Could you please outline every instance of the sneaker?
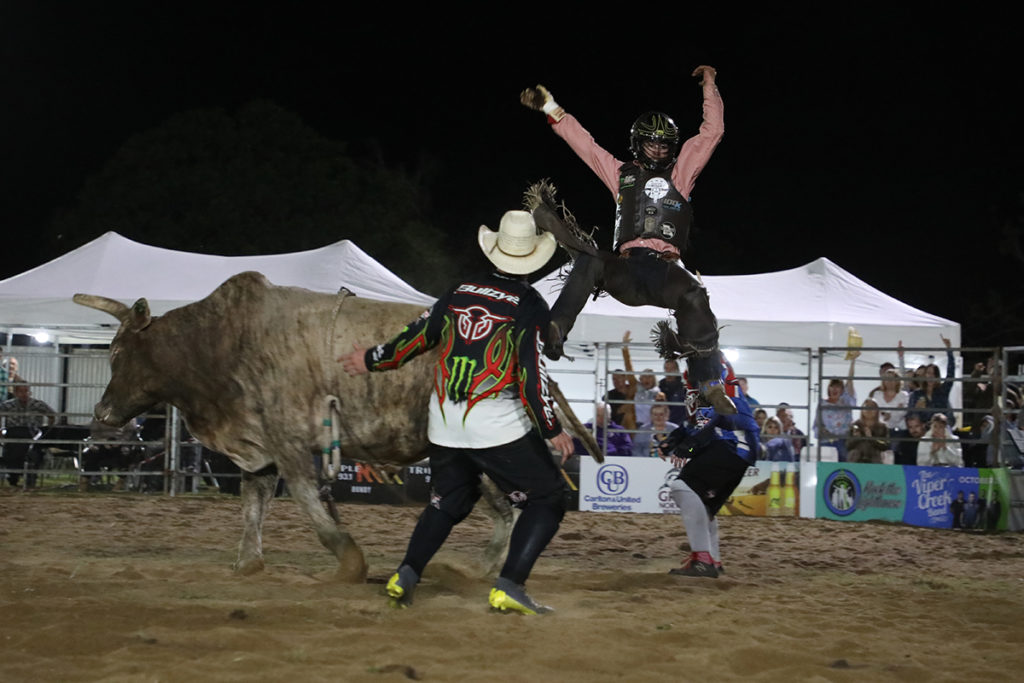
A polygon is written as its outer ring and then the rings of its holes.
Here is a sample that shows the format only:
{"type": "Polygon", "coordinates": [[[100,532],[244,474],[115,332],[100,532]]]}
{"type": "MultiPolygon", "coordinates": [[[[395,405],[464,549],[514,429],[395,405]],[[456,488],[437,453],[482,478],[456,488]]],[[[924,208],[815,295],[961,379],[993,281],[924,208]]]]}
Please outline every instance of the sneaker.
{"type": "Polygon", "coordinates": [[[407,608],[412,604],[413,593],[419,580],[418,574],[407,565],[402,565],[388,581],[385,589],[389,599],[389,607],[402,609],[407,608]]]}
{"type": "Polygon", "coordinates": [[[725,574],[725,572],[724,567],[722,563],[718,561],[715,561],[714,566],[717,571],[719,575],[725,574]]]}
{"type": "Polygon", "coordinates": [[[679,568],[670,569],[669,574],[675,575],[710,578],[718,578],[719,574],[714,561],[708,553],[698,553],[696,552],[691,554],[685,563],[679,568]]]}
{"type": "Polygon", "coordinates": [[[729,415],[737,413],[737,408],[730,398],[726,393],[722,384],[714,384],[704,390],[704,396],[713,407],[717,414],[722,415],[729,415]]]}
{"type": "Polygon", "coordinates": [[[499,577],[489,595],[489,605],[494,609],[504,613],[513,611],[528,615],[546,614],[555,611],[550,607],[538,604],[526,593],[523,585],[515,583],[508,579],[499,577]]]}

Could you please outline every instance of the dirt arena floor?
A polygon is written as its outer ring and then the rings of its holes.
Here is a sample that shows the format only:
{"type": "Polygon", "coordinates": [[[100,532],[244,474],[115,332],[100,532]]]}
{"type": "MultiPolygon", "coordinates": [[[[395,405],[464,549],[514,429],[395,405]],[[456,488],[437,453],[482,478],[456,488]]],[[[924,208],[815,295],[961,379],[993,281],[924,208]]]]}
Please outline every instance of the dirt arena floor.
{"type": "Polygon", "coordinates": [[[290,499],[276,499],[264,531],[265,572],[240,578],[230,571],[240,532],[239,499],[218,494],[180,497],[115,493],[23,492],[0,488],[0,681],[508,681],[1020,681],[1024,665],[1019,626],[1024,615],[1024,534],[978,534],[890,525],[727,517],[720,522],[726,575],[717,580],[674,577],[666,572],[680,561],[686,536],[673,516],[570,512],[527,585],[536,598],[557,608],[553,616],[529,617],[491,613],[485,603],[491,579],[480,575],[477,560],[491,527],[477,512],[456,530],[426,572],[411,610],[391,610],[382,596],[383,583],[400,560],[418,508],[342,504],[341,511],[368,556],[370,581],[350,586],[332,580],[333,559],[319,545],[290,499]]]}

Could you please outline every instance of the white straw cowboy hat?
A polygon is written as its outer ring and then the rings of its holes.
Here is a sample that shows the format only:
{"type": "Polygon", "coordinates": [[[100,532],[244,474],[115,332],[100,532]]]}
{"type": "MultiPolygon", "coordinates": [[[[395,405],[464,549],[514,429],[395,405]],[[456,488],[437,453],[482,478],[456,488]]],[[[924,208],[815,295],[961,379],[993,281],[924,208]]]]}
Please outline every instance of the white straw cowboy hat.
{"type": "Polygon", "coordinates": [[[479,244],[485,256],[500,270],[512,274],[529,274],[543,267],[553,255],[557,245],[555,238],[550,232],[543,231],[539,233],[531,213],[523,210],[510,210],[503,215],[497,232],[490,230],[485,224],[480,226],[478,236],[479,244]]]}

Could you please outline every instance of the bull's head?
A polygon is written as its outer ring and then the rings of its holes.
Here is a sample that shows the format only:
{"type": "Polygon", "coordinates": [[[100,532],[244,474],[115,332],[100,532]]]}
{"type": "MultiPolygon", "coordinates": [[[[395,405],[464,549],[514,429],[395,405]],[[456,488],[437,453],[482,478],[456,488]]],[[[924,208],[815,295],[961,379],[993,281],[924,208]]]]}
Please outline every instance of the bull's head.
{"type": "Polygon", "coordinates": [[[120,321],[121,325],[110,347],[111,379],[94,411],[95,418],[101,422],[119,427],[159,402],[148,386],[147,378],[153,374],[145,372],[145,344],[139,337],[152,321],[147,300],[141,297],[130,307],[116,300],[94,295],[74,294],[73,302],[109,313],[120,321]]]}

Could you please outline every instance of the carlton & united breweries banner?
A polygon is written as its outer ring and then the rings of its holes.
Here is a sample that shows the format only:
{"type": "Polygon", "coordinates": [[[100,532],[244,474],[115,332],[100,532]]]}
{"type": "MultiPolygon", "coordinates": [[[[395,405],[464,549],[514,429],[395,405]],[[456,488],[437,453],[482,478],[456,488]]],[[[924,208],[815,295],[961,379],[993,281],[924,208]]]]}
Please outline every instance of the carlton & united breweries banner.
{"type": "MultiPolygon", "coordinates": [[[[608,457],[602,465],[587,457],[581,457],[580,461],[578,510],[604,512],[679,513],[669,494],[669,483],[678,476],[678,469],[659,458],[608,457]]],[[[721,510],[720,515],[797,516],[799,508],[799,463],[758,461],[756,465],[749,467],[743,479],[721,510]]]]}

